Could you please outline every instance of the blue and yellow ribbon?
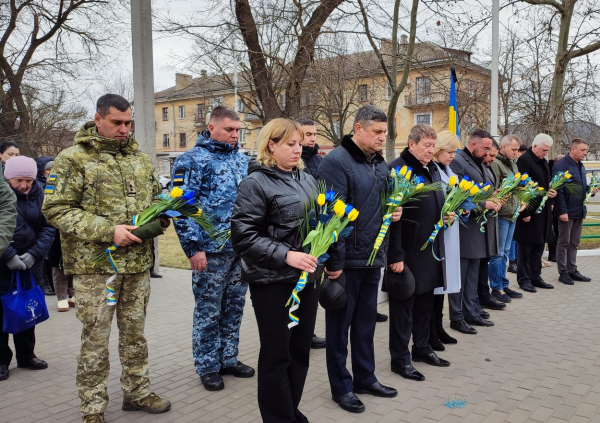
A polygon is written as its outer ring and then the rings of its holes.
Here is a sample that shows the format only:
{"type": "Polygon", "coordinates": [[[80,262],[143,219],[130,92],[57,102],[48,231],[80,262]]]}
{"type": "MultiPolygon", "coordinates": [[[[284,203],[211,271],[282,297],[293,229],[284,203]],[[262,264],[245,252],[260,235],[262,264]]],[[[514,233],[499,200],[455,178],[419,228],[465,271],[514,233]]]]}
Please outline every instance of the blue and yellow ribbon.
{"type": "Polygon", "coordinates": [[[299,324],[299,319],[293,314],[299,307],[300,303],[300,299],[298,294],[303,290],[306,285],[308,275],[306,271],[302,271],[301,275],[295,287],[292,292],[291,296],[286,306],[291,304],[289,311],[289,318],[291,321],[288,325],[288,329],[291,329],[299,324]]]}
{"type": "MultiPolygon", "coordinates": [[[[367,263],[368,266],[372,265],[383,242],[386,236],[388,230],[391,224],[392,214],[391,213],[383,215],[383,222],[379,232],[376,238],[374,246],[370,256],[367,263]]],[[[390,196],[389,201],[391,202],[395,201],[390,196]]],[[[393,203],[392,203],[392,204],[397,205],[393,203]]]]}
{"type": "Polygon", "coordinates": [[[112,246],[108,247],[105,251],[107,254],[107,258],[115,273],[107,279],[106,283],[107,297],[107,305],[112,306],[116,305],[116,296],[114,288],[110,284],[117,278],[118,274],[118,268],[112,256],[112,252],[116,251],[120,247],[114,243],[112,246]]]}

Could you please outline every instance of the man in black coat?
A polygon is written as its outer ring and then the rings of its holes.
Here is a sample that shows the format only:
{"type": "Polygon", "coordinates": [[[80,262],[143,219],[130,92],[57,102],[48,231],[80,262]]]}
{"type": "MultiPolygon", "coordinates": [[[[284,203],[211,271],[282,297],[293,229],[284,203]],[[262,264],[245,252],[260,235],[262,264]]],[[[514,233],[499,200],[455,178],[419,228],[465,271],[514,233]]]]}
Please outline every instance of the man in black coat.
{"type": "MultiPolygon", "coordinates": [[[[375,329],[378,287],[381,276],[381,268],[385,266],[386,242],[382,245],[372,266],[366,265],[383,221],[381,198],[386,189],[389,171],[381,152],[387,128],[385,113],[373,105],[368,105],[360,108],[355,115],[353,136],[345,135],[342,144],[326,156],[318,171],[318,179],[324,179],[327,187],[341,195],[360,212],[351,235],[338,241],[338,261],[327,268],[331,270],[345,269],[347,303],[341,310],[326,310],[326,353],[328,374],[333,398],[344,410],[359,413],[366,409],[355,393],[361,393],[384,397],[393,397],[397,395],[396,389],[383,386],[377,381],[375,374],[375,362],[373,340],[375,329]],[[354,378],[346,368],[349,328],[352,347],[352,367],[354,378]]],[[[392,221],[398,221],[401,216],[401,209],[393,214],[392,221]]]]}
{"type": "MultiPolygon", "coordinates": [[[[534,293],[537,287],[545,289],[553,289],[552,285],[544,282],[541,276],[541,260],[552,222],[551,213],[553,200],[547,201],[540,214],[536,212],[541,202],[541,196],[530,202],[529,207],[519,214],[517,221],[513,239],[518,242],[517,255],[517,275],[518,283],[523,290],[534,293]]],[[[545,158],[554,142],[548,134],[539,134],[534,138],[532,146],[518,159],[517,164],[518,169],[521,174],[526,173],[541,187],[548,188],[551,180],[549,164],[545,158]]],[[[549,190],[549,198],[553,199],[558,193],[554,190],[549,190]]]]}
{"type": "MultiPolygon", "coordinates": [[[[461,292],[448,295],[450,312],[451,328],[466,334],[474,334],[478,332],[470,325],[487,326],[494,326],[493,322],[482,318],[477,302],[477,295],[480,265],[482,260],[486,258],[488,249],[486,234],[480,231],[480,222],[475,221],[478,213],[473,210],[464,224],[460,226],[461,286],[461,292]]],[[[488,174],[485,170],[483,163],[493,146],[493,136],[486,131],[478,129],[473,132],[464,149],[459,151],[450,165],[453,172],[462,179],[466,176],[476,184],[490,182],[488,174]]],[[[499,204],[489,201],[478,204],[481,209],[499,210],[499,204]]]]}
{"type": "MultiPolygon", "coordinates": [[[[444,238],[440,232],[431,247],[421,250],[421,246],[426,243],[433,229],[438,222],[445,199],[442,191],[433,191],[427,193],[404,210],[402,220],[391,225],[388,258],[389,272],[402,273],[406,266],[413,274],[415,281],[415,292],[407,299],[397,299],[390,293],[390,338],[391,370],[408,379],[421,381],[426,378],[411,365],[411,356],[408,347],[411,336],[413,336],[412,361],[423,362],[434,366],[447,367],[451,363],[440,358],[434,353],[429,344],[429,323],[434,303],[434,289],[444,285],[444,238]],[[437,261],[429,248],[433,248],[436,254],[443,261],[437,261]]],[[[407,166],[412,168],[413,175],[421,177],[425,183],[441,182],[441,178],[437,167],[432,160],[437,135],[431,126],[423,124],[418,124],[412,128],[409,134],[408,146],[399,157],[390,163],[390,168],[407,166]]]]}

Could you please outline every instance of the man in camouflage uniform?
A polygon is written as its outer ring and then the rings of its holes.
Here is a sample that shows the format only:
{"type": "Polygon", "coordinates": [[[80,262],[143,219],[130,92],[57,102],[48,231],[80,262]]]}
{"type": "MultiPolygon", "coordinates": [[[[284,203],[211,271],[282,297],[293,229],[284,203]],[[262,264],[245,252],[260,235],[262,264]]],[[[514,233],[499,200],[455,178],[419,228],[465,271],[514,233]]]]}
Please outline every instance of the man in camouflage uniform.
{"type": "Polygon", "coordinates": [[[151,240],[142,241],[129,232],[136,226],[130,226],[133,216],[150,206],[160,189],[150,158],[138,149],[138,144],[130,135],[132,112],[128,101],[117,95],[108,94],[99,98],[94,121],[85,124],[76,134],[75,145],[61,152],[56,159],[46,187],[43,211],[49,222],[60,230],[65,273],[74,275],[74,285],[76,292],[77,317],[83,323],[81,351],[79,356],[76,382],[82,402],[80,408],[84,422],[104,422],[104,412],[108,404],[107,385],[109,373],[108,346],[112,319],[116,309],[119,332],[119,352],[122,368],[123,410],[141,410],[150,413],[161,413],[169,410],[171,404],[150,391],[148,352],[144,331],[146,311],[150,293],[151,240]],[[95,269],[92,265],[93,258],[114,243],[120,247],[112,255],[119,271],[117,278],[111,284],[115,291],[116,305],[107,305],[106,281],[113,271],[107,260],[95,269]]]}
{"type": "MultiPolygon", "coordinates": [[[[248,284],[241,281],[241,262],[234,252],[229,241],[223,246],[218,240],[212,240],[194,220],[180,219],[174,223],[180,242],[193,270],[192,287],[196,302],[193,317],[193,355],[196,369],[206,390],[214,391],[224,389],[222,374],[231,374],[236,377],[252,377],[255,370],[237,360],[240,327],[248,284]]],[[[247,176],[248,158],[237,150],[240,125],[239,116],[234,110],[220,106],[212,111],[208,129],[199,135],[195,147],[178,157],[174,165],[172,185],[196,192],[196,199],[202,206],[204,211],[214,217],[217,230],[226,234],[230,229],[230,220],[239,182],[247,176]]]]}
{"type": "Polygon", "coordinates": [[[0,255],[4,252],[10,244],[16,224],[16,196],[8,184],[3,175],[0,175],[0,255]]]}

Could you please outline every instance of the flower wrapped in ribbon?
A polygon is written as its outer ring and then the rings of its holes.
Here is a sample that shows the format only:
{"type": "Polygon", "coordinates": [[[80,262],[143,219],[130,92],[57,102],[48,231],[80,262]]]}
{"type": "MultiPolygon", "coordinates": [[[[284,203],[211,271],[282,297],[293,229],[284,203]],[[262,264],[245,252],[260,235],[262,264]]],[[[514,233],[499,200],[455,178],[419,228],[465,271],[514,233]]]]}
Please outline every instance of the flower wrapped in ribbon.
{"type": "Polygon", "coordinates": [[[525,184],[526,185],[521,187],[515,192],[518,202],[514,213],[511,219],[513,222],[517,219],[520,214],[520,210],[523,203],[525,203],[525,207],[529,208],[532,200],[536,198],[545,194],[545,190],[541,187],[538,186],[538,183],[530,180],[525,184]]]}
{"type": "MultiPolygon", "coordinates": [[[[308,231],[302,245],[305,249],[306,253],[316,258],[319,264],[323,264],[329,257],[327,253],[330,246],[340,238],[348,236],[354,227],[347,227],[348,223],[355,221],[359,214],[358,210],[346,203],[333,191],[326,191],[324,181],[319,181],[319,191],[316,200],[307,212],[306,221],[308,231]]],[[[303,271],[286,305],[290,307],[288,315],[290,320],[287,328],[291,329],[299,324],[299,318],[293,314],[300,306],[299,294],[304,288],[308,280],[308,275],[307,271],[303,271]]]]}
{"type": "Polygon", "coordinates": [[[587,192],[583,203],[584,207],[589,201],[593,194],[596,189],[600,188],[600,175],[594,174],[591,179],[590,183],[589,183],[587,192]]]}
{"type": "MultiPolygon", "coordinates": [[[[168,195],[164,194],[157,196],[158,202],[149,207],[139,214],[133,216],[131,224],[138,227],[138,228],[130,232],[142,240],[151,239],[162,234],[168,223],[168,219],[189,218],[195,220],[211,237],[215,237],[215,227],[210,217],[206,215],[198,205],[194,201],[195,194],[192,190],[185,193],[179,188],[175,186],[168,195]]],[[[110,284],[116,279],[119,270],[112,256],[118,249],[118,245],[114,244],[94,258],[92,263],[93,267],[99,266],[104,260],[108,259],[115,273],[106,281],[107,299],[107,305],[116,305],[115,291],[110,284]]]]}
{"type": "Polygon", "coordinates": [[[549,191],[554,190],[556,191],[562,188],[566,188],[571,194],[577,195],[581,195],[581,189],[578,185],[574,184],[570,184],[569,182],[572,177],[568,170],[557,172],[552,179],[549,187],[541,201],[536,213],[537,214],[541,213],[549,197],[549,191]]]}
{"type": "MultiPolygon", "coordinates": [[[[445,217],[453,212],[460,216],[463,212],[472,210],[475,206],[468,198],[472,196],[471,191],[475,186],[474,182],[470,181],[467,174],[463,179],[458,182],[458,176],[451,176],[446,188],[446,197],[440,213],[440,219],[436,224],[433,231],[421,249],[424,250],[428,245],[433,243],[442,228],[447,229],[455,222],[451,221],[446,224],[445,217]]],[[[432,245],[432,254],[436,260],[441,261],[441,259],[436,255],[432,245]]]]}
{"type": "Polygon", "coordinates": [[[432,183],[424,183],[423,178],[413,174],[413,169],[406,165],[402,167],[396,167],[390,170],[387,189],[382,199],[383,221],[379,232],[376,238],[373,249],[367,262],[368,266],[372,265],[384,240],[391,223],[392,215],[397,208],[402,206],[409,202],[417,200],[428,192],[438,191],[442,188],[440,182],[432,183]]]}

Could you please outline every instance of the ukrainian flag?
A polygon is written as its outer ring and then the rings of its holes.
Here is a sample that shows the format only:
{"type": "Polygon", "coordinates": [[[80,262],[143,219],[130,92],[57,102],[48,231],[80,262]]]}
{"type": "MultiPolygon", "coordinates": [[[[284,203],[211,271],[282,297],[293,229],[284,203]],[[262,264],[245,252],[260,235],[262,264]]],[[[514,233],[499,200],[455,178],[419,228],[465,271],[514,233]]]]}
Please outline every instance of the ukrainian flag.
{"type": "Polygon", "coordinates": [[[454,67],[451,67],[451,81],[449,103],[449,120],[448,129],[453,133],[460,139],[459,120],[457,103],[456,94],[456,85],[457,79],[454,67]]]}

